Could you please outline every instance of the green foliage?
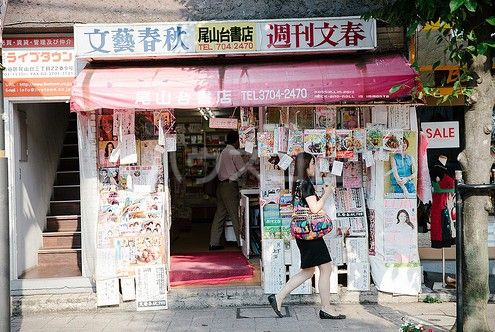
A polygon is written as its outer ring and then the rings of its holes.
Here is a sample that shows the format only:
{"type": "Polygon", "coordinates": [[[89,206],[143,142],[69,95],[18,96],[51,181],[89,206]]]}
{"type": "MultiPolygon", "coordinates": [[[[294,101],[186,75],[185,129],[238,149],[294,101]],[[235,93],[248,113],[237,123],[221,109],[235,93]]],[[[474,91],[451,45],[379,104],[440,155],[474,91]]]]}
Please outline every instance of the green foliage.
{"type": "MultiPolygon", "coordinates": [[[[377,0],[377,9],[363,16],[365,18],[374,18],[385,21],[392,25],[406,27],[407,35],[411,36],[421,27],[429,23],[439,22],[439,33],[435,40],[437,44],[447,44],[445,51],[451,61],[460,65],[461,74],[456,82],[451,96],[441,97],[445,99],[456,97],[461,94],[470,95],[475,82],[472,74],[467,71],[468,66],[476,56],[485,55],[491,60],[494,53],[495,43],[491,34],[495,25],[494,6],[492,0],[455,0],[445,1],[423,0],[399,0],[395,1],[377,0]]],[[[417,91],[416,97],[420,98],[435,92],[424,87],[417,91]]],[[[433,70],[441,63],[437,61],[433,65],[433,70]]],[[[399,90],[395,86],[391,89],[399,90]]]]}
{"type": "Polygon", "coordinates": [[[442,303],[442,301],[439,297],[428,295],[423,299],[424,304],[425,303],[442,303]]]}

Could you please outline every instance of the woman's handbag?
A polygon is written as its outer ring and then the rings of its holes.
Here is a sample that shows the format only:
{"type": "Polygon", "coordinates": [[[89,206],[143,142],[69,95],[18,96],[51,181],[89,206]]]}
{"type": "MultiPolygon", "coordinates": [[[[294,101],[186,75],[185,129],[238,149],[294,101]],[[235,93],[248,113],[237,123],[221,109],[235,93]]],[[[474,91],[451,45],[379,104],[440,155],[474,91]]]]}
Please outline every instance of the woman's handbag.
{"type": "Polygon", "coordinates": [[[331,219],[325,214],[312,213],[308,208],[295,207],[291,222],[291,233],[294,238],[304,240],[312,240],[317,239],[331,232],[333,227],[331,219]]]}

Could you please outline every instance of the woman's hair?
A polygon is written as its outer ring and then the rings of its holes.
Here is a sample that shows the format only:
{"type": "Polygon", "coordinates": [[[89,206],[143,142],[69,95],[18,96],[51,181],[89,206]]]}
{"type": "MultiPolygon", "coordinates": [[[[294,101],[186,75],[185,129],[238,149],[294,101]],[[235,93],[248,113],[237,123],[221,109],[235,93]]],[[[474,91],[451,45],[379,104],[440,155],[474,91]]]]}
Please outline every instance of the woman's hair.
{"type": "Polygon", "coordinates": [[[301,180],[305,179],[309,177],[307,171],[311,162],[314,158],[313,155],[310,154],[306,152],[301,152],[296,156],[294,174],[293,178],[292,191],[292,195],[294,196],[296,185],[297,180],[301,180]]]}
{"type": "Polygon", "coordinates": [[[109,157],[109,146],[111,145],[114,150],[115,148],[115,147],[113,143],[114,142],[108,142],[105,147],[105,150],[104,157],[107,158],[109,157]]]}
{"type": "Polygon", "coordinates": [[[397,221],[397,225],[398,223],[399,225],[400,221],[399,217],[401,213],[403,213],[407,216],[406,217],[405,223],[411,227],[413,229],[414,229],[414,225],[413,224],[410,220],[410,218],[409,213],[404,209],[400,209],[402,210],[399,210],[396,217],[397,221]]]}

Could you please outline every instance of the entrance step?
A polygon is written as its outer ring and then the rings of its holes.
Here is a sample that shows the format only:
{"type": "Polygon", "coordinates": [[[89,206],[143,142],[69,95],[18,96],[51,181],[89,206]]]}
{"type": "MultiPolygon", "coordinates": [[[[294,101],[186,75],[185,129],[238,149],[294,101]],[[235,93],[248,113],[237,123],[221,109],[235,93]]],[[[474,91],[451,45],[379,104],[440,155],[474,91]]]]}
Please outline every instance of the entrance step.
{"type": "Polygon", "coordinates": [[[78,157],[78,144],[64,144],[61,155],[61,157],[78,157]]]}
{"type": "Polygon", "coordinates": [[[81,230],[81,219],[79,215],[65,215],[61,216],[51,216],[47,217],[47,221],[46,232],[75,232],[81,230]]]}
{"type": "Polygon", "coordinates": [[[77,157],[61,157],[59,161],[58,171],[72,171],[79,170],[79,158],[77,157]]]}
{"type": "Polygon", "coordinates": [[[79,170],[74,170],[70,171],[58,171],[56,175],[55,185],[75,185],[80,183],[80,179],[79,170]]]}
{"type": "Polygon", "coordinates": [[[66,134],[64,140],[64,144],[77,144],[78,142],[77,131],[73,130],[75,131],[66,131],[66,134]]]}
{"type": "Polygon", "coordinates": [[[50,204],[50,216],[65,215],[79,215],[80,213],[80,201],[78,200],[65,200],[63,201],[51,201],[50,204]]]}
{"type": "Polygon", "coordinates": [[[81,259],[81,249],[77,248],[72,248],[70,249],[42,249],[38,250],[38,265],[43,266],[62,265],[75,267],[80,265],[81,259]]]}
{"type": "Polygon", "coordinates": [[[80,187],[77,183],[77,185],[55,185],[53,188],[52,200],[56,201],[73,200],[79,200],[80,198],[80,187]]]}
{"type": "Polygon", "coordinates": [[[43,249],[77,249],[81,248],[81,232],[62,232],[43,232],[43,249]]]}

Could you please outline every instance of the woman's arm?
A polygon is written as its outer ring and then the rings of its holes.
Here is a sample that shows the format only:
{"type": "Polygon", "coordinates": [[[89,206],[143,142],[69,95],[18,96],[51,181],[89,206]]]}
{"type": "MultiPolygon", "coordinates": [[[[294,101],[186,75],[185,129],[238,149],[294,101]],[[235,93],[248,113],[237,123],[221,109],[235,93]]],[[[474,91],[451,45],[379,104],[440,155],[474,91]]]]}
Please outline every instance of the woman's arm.
{"type": "Polygon", "coordinates": [[[319,200],[316,195],[312,195],[305,198],[309,208],[312,213],[319,213],[323,208],[326,200],[333,192],[333,188],[330,186],[325,186],[323,195],[319,200]]]}

